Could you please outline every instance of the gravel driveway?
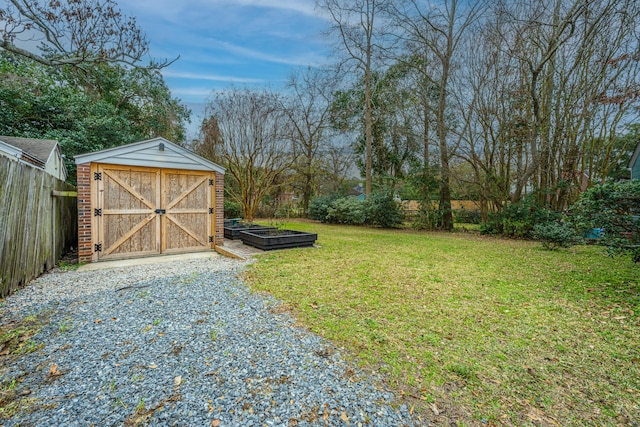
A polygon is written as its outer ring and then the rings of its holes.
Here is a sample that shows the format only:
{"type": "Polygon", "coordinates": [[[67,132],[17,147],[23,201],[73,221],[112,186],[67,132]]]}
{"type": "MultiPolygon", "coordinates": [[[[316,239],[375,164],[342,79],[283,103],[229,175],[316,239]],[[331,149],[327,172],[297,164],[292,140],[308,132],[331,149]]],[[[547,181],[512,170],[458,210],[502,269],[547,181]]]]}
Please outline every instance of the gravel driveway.
{"type": "Polygon", "coordinates": [[[32,339],[33,352],[20,356],[6,356],[0,374],[3,394],[10,390],[25,410],[8,420],[0,407],[0,425],[11,426],[317,426],[411,426],[420,424],[405,406],[396,404],[393,395],[381,388],[375,378],[368,377],[342,358],[338,350],[321,337],[297,327],[289,315],[279,311],[277,300],[251,292],[237,275],[247,266],[244,262],[213,255],[205,258],[91,271],[54,271],[44,275],[4,301],[0,311],[0,326],[39,314],[45,325],[32,339]]]}

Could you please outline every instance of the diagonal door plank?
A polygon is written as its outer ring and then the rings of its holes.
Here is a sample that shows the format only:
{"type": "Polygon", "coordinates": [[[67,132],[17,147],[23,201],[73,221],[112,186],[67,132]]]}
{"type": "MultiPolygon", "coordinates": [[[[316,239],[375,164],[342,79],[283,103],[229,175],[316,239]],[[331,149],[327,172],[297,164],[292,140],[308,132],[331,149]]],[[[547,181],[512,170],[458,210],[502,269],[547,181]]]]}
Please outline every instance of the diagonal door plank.
{"type": "Polygon", "coordinates": [[[170,220],[181,229],[203,246],[207,246],[208,245],[204,242],[197,236],[193,233],[177,220],[174,216],[169,213],[167,213],[164,217],[170,220]]]}
{"type": "Polygon", "coordinates": [[[181,193],[178,197],[169,203],[166,207],[167,211],[171,209],[177,205],[177,204],[194,191],[208,179],[208,177],[204,176],[194,184],[185,191],[181,193]]]}
{"type": "Polygon", "coordinates": [[[149,209],[155,210],[156,206],[149,201],[128,184],[116,176],[112,174],[106,169],[102,171],[111,179],[130,193],[137,199],[149,207],[149,209]]]}
{"type": "Polygon", "coordinates": [[[154,212],[149,215],[141,222],[134,227],[119,239],[115,242],[105,251],[105,255],[109,255],[114,251],[127,240],[151,221],[156,218],[157,214],[154,212]]]}

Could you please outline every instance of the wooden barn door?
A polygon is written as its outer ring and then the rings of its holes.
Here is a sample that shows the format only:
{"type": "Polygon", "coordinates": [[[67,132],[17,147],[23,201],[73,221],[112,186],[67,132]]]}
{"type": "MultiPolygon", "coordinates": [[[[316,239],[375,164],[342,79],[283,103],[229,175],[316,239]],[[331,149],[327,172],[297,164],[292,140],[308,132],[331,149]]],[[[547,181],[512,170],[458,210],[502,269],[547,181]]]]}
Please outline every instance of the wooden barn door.
{"type": "Polygon", "coordinates": [[[214,206],[215,186],[210,185],[215,174],[208,172],[172,170],[126,166],[97,165],[96,171],[97,205],[95,209],[95,259],[100,260],[145,256],[163,253],[173,253],[212,249],[214,244],[209,237],[213,235],[215,214],[208,208],[214,206]]]}
{"type": "Polygon", "coordinates": [[[161,205],[164,212],[162,220],[162,237],[161,252],[166,253],[202,250],[211,248],[213,243],[209,241],[209,236],[212,236],[212,222],[215,217],[209,207],[213,207],[212,196],[214,186],[209,185],[213,175],[209,172],[172,170],[163,169],[161,173],[162,196],[161,205]]]}

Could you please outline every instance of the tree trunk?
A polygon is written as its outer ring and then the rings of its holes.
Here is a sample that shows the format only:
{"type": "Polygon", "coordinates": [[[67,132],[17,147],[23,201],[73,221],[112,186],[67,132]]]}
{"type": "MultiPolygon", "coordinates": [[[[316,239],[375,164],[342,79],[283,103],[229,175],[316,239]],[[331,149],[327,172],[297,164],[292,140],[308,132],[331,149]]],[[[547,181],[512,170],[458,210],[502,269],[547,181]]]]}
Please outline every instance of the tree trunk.
{"type": "Polygon", "coordinates": [[[365,152],[365,195],[368,199],[372,190],[372,119],[371,84],[371,72],[370,68],[371,64],[371,57],[370,46],[367,54],[365,73],[365,139],[366,145],[365,152]]]}

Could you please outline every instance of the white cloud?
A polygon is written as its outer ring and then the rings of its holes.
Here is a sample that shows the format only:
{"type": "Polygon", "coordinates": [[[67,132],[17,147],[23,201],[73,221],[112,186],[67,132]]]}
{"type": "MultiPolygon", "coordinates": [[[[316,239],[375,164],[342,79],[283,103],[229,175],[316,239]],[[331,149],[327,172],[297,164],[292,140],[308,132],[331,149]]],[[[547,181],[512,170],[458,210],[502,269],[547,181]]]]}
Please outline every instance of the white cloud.
{"type": "Polygon", "coordinates": [[[298,66],[317,65],[322,62],[323,58],[312,52],[301,55],[289,55],[285,56],[272,54],[262,51],[239,46],[228,42],[217,40],[212,41],[220,48],[226,51],[243,57],[261,60],[268,62],[298,66]]]}
{"type": "Polygon", "coordinates": [[[254,6],[279,9],[297,12],[309,16],[316,16],[315,9],[315,4],[313,0],[260,0],[234,0],[236,1],[226,3],[243,5],[244,6],[254,6]]]}
{"type": "Polygon", "coordinates": [[[213,90],[210,88],[195,88],[186,88],[178,89],[174,88],[170,90],[173,96],[177,96],[202,97],[210,96],[213,90]]]}
{"type": "Polygon", "coordinates": [[[264,82],[264,79],[252,78],[248,78],[232,76],[226,76],[211,74],[203,74],[187,72],[176,72],[168,70],[163,70],[162,74],[165,77],[180,79],[195,80],[218,81],[225,82],[250,83],[260,83],[264,82]]]}

